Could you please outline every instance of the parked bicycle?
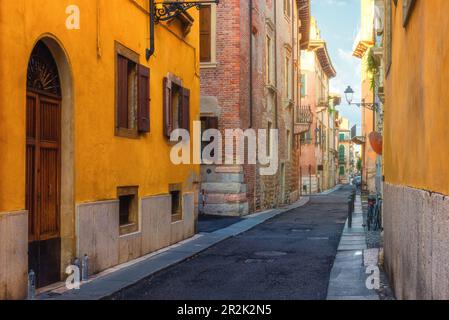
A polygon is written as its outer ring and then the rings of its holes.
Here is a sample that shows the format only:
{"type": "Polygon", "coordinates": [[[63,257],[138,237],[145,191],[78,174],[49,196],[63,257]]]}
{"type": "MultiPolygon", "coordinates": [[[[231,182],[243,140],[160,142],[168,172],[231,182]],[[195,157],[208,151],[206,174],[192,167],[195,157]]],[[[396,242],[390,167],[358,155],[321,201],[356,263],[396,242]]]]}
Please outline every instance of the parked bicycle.
{"type": "Polygon", "coordinates": [[[382,198],[378,195],[374,196],[370,196],[368,199],[368,204],[367,223],[368,231],[372,231],[370,230],[376,231],[381,230],[382,226],[382,220],[381,222],[382,212],[382,202],[383,204],[382,198]]]}

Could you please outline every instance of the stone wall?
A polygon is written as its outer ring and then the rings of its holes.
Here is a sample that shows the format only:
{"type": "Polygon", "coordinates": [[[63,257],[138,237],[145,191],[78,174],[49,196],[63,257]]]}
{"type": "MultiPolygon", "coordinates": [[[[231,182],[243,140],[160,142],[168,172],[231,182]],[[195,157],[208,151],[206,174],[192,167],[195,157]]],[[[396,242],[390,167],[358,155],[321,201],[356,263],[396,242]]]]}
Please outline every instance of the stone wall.
{"type": "Polygon", "coordinates": [[[384,212],[383,216],[385,252],[385,265],[396,295],[397,299],[449,299],[449,197],[414,188],[384,183],[384,212]]]}
{"type": "Polygon", "coordinates": [[[86,254],[90,257],[90,264],[89,273],[94,274],[119,264],[124,263],[184,240],[194,235],[195,224],[194,219],[194,193],[184,193],[183,198],[183,213],[182,220],[175,222],[171,221],[171,199],[169,195],[154,196],[143,198],[140,205],[141,209],[139,232],[119,236],[118,201],[110,201],[82,204],[77,207],[77,253],[80,258],[86,254]]]}
{"type": "Polygon", "coordinates": [[[0,300],[10,299],[9,300],[26,298],[27,292],[28,256],[28,211],[18,211],[9,213],[0,213],[0,300]]]}

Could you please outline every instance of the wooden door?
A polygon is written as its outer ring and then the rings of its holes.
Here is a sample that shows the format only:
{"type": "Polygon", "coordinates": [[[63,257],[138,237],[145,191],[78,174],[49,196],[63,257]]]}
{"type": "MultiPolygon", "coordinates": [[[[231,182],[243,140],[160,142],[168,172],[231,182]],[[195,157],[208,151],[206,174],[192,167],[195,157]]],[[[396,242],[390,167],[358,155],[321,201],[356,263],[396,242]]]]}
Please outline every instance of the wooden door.
{"type": "Polygon", "coordinates": [[[60,163],[61,102],[59,98],[40,93],[28,91],[27,95],[26,112],[27,116],[26,125],[27,146],[26,153],[26,207],[29,212],[29,264],[36,274],[38,287],[42,287],[60,280],[60,163]]]}

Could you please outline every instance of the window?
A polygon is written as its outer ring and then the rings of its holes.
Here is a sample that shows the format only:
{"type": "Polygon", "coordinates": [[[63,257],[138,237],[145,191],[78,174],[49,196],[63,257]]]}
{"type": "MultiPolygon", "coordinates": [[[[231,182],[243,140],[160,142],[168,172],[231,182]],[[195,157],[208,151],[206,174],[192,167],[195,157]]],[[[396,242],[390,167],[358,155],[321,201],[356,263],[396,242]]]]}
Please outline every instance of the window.
{"type": "Polygon", "coordinates": [[[284,13],[287,18],[290,18],[291,16],[291,0],[284,0],[284,13]]]}
{"type": "Polygon", "coordinates": [[[272,123],[270,122],[268,122],[267,129],[267,136],[266,134],[267,140],[266,144],[267,150],[267,156],[271,156],[271,147],[272,139],[271,135],[272,123]]]}
{"type": "Polygon", "coordinates": [[[306,95],[306,76],[305,74],[301,74],[301,97],[305,97],[306,95]]]}
{"type": "Polygon", "coordinates": [[[148,68],[142,65],[138,64],[139,60],[139,55],[116,42],[116,122],[115,126],[116,130],[116,135],[131,138],[138,138],[139,133],[146,133],[150,131],[150,98],[149,94],[150,86],[150,72],[148,68]]]}
{"type": "Polygon", "coordinates": [[[138,187],[119,187],[117,193],[119,201],[119,215],[120,235],[128,234],[134,232],[138,231],[138,213],[139,209],[138,202],[138,187]]]}
{"type": "Polygon", "coordinates": [[[267,85],[274,85],[274,60],[273,62],[274,54],[274,45],[272,39],[269,35],[267,35],[266,40],[266,77],[267,85]]]}
{"type": "Polygon", "coordinates": [[[169,138],[173,130],[180,129],[190,130],[190,90],[182,87],[179,80],[174,81],[164,77],[163,85],[164,91],[164,132],[167,138],[169,138]]]}
{"type": "Polygon", "coordinates": [[[169,186],[171,198],[171,210],[172,222],[176,222],[182,220],[182,195],[181,190],[182,188],[180,184],[174,184],[169,186]]]}
{"type": "MultiPolygon", "coordinates": [[[[201,117],[201,131],[202,133],[201,135],[202,137],[204,132],[210,129],[218,129],[218,117],[201,117]]],[[[210,141],[202,141],[201,152],[202,155],[204,148],[210,144],[214,141],[213,139],[210,141]]],[[[215,154],[213,150],[210,156],[213,158],[215,154]]]]}
{"type": "Polygon", "coordinates": [[[291,51],[289,50],[288,49],[285,58],[285,66],[284,79],[285,91],[285,95],[288,100],[292,100],[292,70],[291,51]]]}
{"type": "Polygon", "coordinates": [[[346,160],[346,148],[342,145],[340,145],[339,150],[339,161],[341,162],[345,162],[346,160]]]}
{"type": "Polygon", "coordinates": [[[203,67],[212,66],[216,65],[216,4],[210,4],[208,5],[202,5],[200,9],[200,61],[203,67]]]}
{"type": "Polygon", "coordinates": [[[310,129],[304,133],[301,134],[301,137],[302,143],[306,144],[310,144],[312,141],[311,130],[313,129],[310,129]]]}
{"type": "Polygon", "coordinates": [[[211,62],[211,5],[201,6],[200,13],[200,62],[211,62]]]}
{"type": "Polygon", "coordinates": [[[341,141],[345,141],[346,139],[345,138],[345,134],[344,133],[340,133],[339,136],[339,140],[341,141]]]}

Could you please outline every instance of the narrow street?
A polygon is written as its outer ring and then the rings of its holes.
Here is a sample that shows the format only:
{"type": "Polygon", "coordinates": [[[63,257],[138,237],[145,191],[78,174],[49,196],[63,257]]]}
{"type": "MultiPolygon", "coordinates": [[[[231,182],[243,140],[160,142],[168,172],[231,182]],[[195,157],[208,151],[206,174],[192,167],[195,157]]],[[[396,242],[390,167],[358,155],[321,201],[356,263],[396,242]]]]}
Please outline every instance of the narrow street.
{"type": "Polygon", "coordinates": [[[347,197],[350,192],[350,187],[346,186],[328,195],[313,196],[307,205],[278,216],[260,225],[241,235],[222,242],[190,260],[174,266],[115,295],[114,299],[136,300],[199,299],[211,300],[222,299],[325,299],[331,270],[347,214],[347,197]]]}

